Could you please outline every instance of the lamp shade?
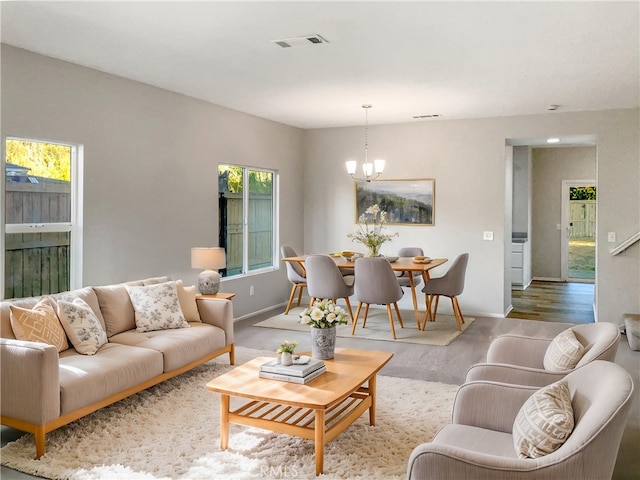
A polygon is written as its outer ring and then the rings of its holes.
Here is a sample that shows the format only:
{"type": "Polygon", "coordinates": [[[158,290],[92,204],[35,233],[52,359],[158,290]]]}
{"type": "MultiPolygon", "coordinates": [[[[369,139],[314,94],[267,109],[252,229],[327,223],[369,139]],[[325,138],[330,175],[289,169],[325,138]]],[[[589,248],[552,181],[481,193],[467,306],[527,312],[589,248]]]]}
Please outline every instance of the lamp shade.
{"type": "Polygon", "coordinates": [[[225,248],[217,247],[193,247],[191,250],[191,264],[192,268],[195,268],[209,270],[215,270],[223,268],[226,266],[225,248]]]}

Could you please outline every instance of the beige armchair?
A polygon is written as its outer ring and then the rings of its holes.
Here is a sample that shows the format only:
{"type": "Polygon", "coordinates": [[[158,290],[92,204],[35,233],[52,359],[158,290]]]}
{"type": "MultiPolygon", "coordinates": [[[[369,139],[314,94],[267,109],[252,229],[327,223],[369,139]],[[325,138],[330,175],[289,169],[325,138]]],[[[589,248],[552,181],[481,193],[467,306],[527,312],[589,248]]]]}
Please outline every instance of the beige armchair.
{"type": "MultiPolygon", "coordinates": [[[[484,380],[515,384],[538,386],[544,386],[554,382],[566,376],[571,370],[555,372],[545,370],[543,362],[546,351],[553,339],[521,336],[508,334],[497,337],[490,345],[487,354],[487,363],[473,365],[467,373],[466,382],[484,380]]],[[[601,360],[614,361],[617,351],[620,335],[617,326],[611,323],[603,322],[601,323],[578,325],[571,328],[578,341],[584,346],[585,352],[575,368],[579,368],[595,360],[601,360]]]]}
{"type": "Polygon", "coordinates": [[[462,384],[455,400],[452,423],[440,430],[431,442],[418,445],[410,456],[406,479],[507,480],[606,479],[611,478],[625,424],[632,402],[634,387],[630,375],[621,367],[608,361],[595,361],[566,375],[573,409],[575,425],[567,441],[551,454],[536,458],[518,458],[513,442],[512,429],[515,418],[524,402],[536,391],[537,387],[479,381],[462,384]]]}

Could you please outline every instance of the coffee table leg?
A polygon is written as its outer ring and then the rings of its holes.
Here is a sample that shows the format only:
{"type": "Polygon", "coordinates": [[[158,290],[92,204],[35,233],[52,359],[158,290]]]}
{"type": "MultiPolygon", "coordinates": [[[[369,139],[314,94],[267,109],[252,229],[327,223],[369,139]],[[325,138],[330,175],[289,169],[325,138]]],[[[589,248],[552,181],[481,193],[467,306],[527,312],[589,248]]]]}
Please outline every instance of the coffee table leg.
{"type": "Polygon", "coordinates": [[[316,468],[316,476],[323,473],[324,448],[325,440],[325,410],[315,410],[315,446],[316,468]]]}
{"type": "Polygon", "coordinates": [[[222,450],[226,450],[228,448],[229,432],[229,419],[230,397],[229,395],[221,395],[220,418],[220,446],[222,450]]]}
{"type": "Polygon", "coordinates": [[[376,373],[368,381],[368,386],[369,394],[371,398],[371,406],[369,410],[369,418],[371,426],[375,426],[375,420],[376,398],[376,373]]]}

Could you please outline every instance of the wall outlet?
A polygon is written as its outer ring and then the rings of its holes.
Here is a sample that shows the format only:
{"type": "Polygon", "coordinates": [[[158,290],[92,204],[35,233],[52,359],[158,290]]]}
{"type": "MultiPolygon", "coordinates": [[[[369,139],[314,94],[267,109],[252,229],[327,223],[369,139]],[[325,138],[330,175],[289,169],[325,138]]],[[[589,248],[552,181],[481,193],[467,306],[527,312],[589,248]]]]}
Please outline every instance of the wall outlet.
{"type": "Polygon", "coordinates": [[[613,243],[617,242],[616,241],[616,233],[614,232],[608,232],[608,237],[607,235],[608,242],[613,243]]]}
{"type": "Polygon", "coordinates": [[[250,296],[254,296],[255,290],[254,292],[254,287],[252,284],[249,289],[249,294],[250,296]]]}
{"type": "Polygon", "coordinates": [[[484,233],[483,231],[483,240],[489,241],[493,241],[493,232],[489,231],[485,231],[484,233]]]}

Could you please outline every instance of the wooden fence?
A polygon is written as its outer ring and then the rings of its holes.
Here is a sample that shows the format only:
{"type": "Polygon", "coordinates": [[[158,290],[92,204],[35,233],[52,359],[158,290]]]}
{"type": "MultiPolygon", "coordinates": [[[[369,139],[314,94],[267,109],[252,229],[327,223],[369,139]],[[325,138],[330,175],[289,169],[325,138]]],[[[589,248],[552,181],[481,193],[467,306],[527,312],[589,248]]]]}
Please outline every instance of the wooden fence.
{"type": "Polygon", "coordinates": [[[570,220],[571,224],[570,235],[571,238],[595,238],[596,222],[596,200],[570,200],[570,220]]]}
{"type": "MultiPolygon", "coordinates": [[[[249,199],[248,226],[249,235],[248,242],[248,270],[253,270],[273,264],[273,231],[272,196],[268,194],[252,194],[249,199]]],[[[226,276],[242,273],[243,253],[243,201],[242,194],[237,194],[226,192],[221,194],[219,203],[221,223],[219,245],[226,249],[226,276]]]]}
{"type": "MultiPolygon", "coordinates": [[[[70,289],[70,233],[31,233],[5,234],[5,279],[4,298],[15,298],[56,293],[70,289]]],[[[45,179],[38,177],[39,183],[6,181],[5,186],[5,208],[7,224],[65,222],[70,222],[70,183],[45,179]]]]}

